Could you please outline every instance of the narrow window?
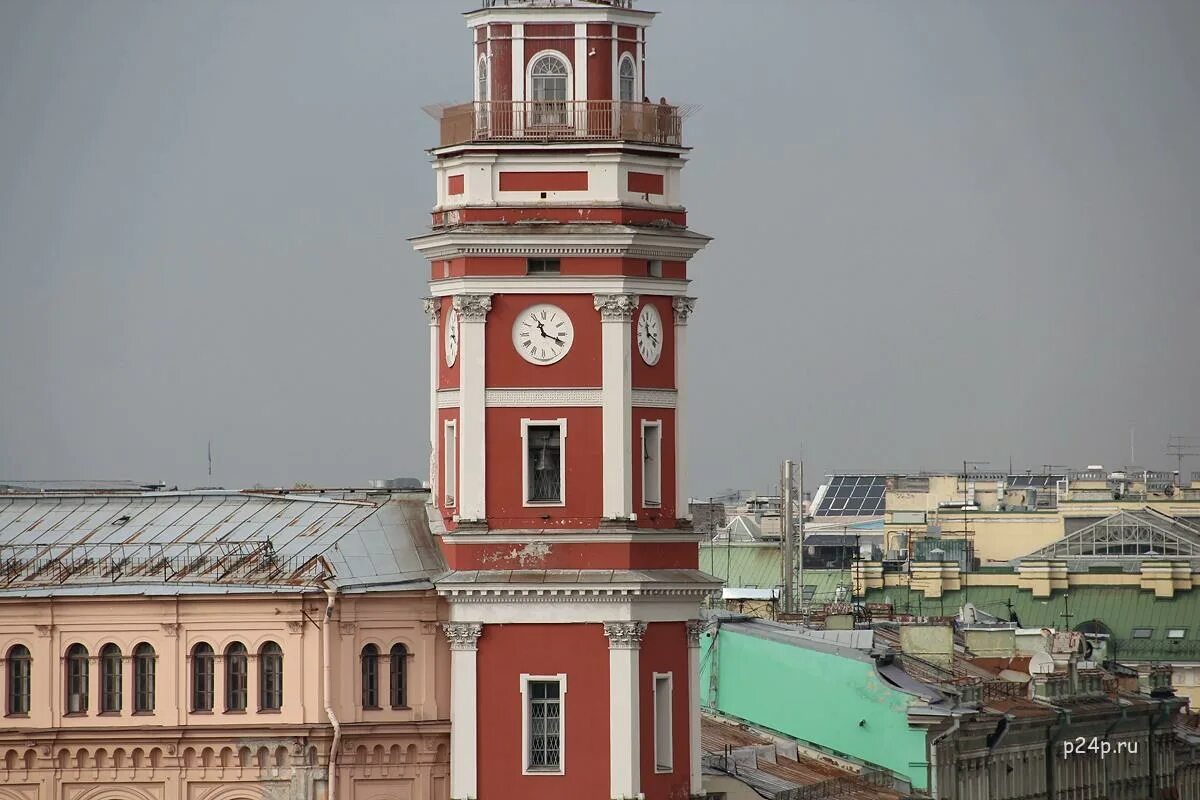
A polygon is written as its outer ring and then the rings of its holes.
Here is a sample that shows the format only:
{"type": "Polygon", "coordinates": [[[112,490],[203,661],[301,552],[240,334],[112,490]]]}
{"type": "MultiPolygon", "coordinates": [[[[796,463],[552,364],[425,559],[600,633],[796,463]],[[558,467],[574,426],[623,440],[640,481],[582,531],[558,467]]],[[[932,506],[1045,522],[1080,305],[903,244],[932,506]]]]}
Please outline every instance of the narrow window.
{"type": "Polygon", "coordinates": [[[650,277],[659,278],[663,277],[663,262],[659,259],[653,259],[648,262],[648,273],[650,277]]]}
{"type": "Polygon", "coordinates": [[[378,670],[379,650],[374,644],[368,644],[361,650],[362,705],[363,709],[379,709],[378,683],[378,670]]]}
{"type": "Polygon", "coordinates": [[[101,686],[101,713],[120,713],[122,706],[122,655],[120,649],[116,644],[111,643],[104,646],[100,652],[101,686]]]}
{"type": "Polygon", "coordinates": [[[622,59],[620,65],[620,100],[623,102],[634,102],[636,98],[636,69],[633,58],[627,54],[622,59]]]}
{"type": "Polygon", "coordinates": [[[443,480],[444,502],[445,507],[451,508],[456,506],[457,480],[457,421],[449,420],[444,423],[444,444],[443,455],[444,471],[443,480]]]}
{"type": "Polygon", "coordinates": [[[654,674],[654,699],[655,763],[657,772],[670,772],[673,768],[672,745],[672,674],[654,674]]]}
{"type": "Polygon", "coordinates": [[[7,691],[7,702],[6,713],[10,715],[28,715],[30,708],[31,686],[31,657],[30,652],[26,646],[18,644],[10,648],[6,657],[7,691]]]}
{"type": "Polygon", "coordinates": [[[196,712],[212,712],[214,704],[214,664],[215,660],[213,648],[207,643],[202,642],[195,645],[192,652],[192,710],[196,712]]]}
{"type": "Polygon", "coordinates": [[[141,643],[135,647],[133,652],[134,668],[134,713],[152,713],[155,709],[155,684],[156,656],[153,646],[148,643],[141,643]]]}
{"type": "Polygon", "coordinates": [[[407,707],[407,690],[406,683],[408,650],[403,644],[396,644],[390,650],[390,675],[391,707],[395,709],[407,707]]]}
{"type": "Polygon", "coordinates": [[[559,504],[563,502],[563,471],[562,467],[563,427],[561,423],[553,424],[528,424],[525,430],[525,467],[526,503],[559,504]]]}
{"type": "Polygon", "coordinates": [[[486,55],[481,55],[478,62],[476,93],[477,91],[476,122],[477,133],[486,132],[488,128],[490,91],[488,61],[486,55]]]}
{"type": "Polygon", "coordinates": [[[248,660],[246,646],[238,641],[229,645],[225,652],[225,711],[230,712],[241,712],[247,709],[248,682],[248,660]]]}
{"type": "Polygon", "coordinates": [[[558,680],[533,680],[528,683],[528,728],[529,732],[527,761],[529,771],[557,771],[561,769],[561,737],[562,727],[561,686],[558,680]]]}
{"type": "Polygon", "coordinates": [[[560,259],[538,258],[529,258],[527,261],[527,274],[560,274],[561,268],[560,259]]]}
{"type": "Polygon", "coordinates": [[[260,706],[262,710],[273,711],[280,710],[282,706],[283,690],[283,655],[280,646],[274,642],[265,642],[259,650],[259,688],[260,706]]]}
{"type": "Polygon", "coordinates": [[[89,671],[89,655],[86,647],[81,644],[74,644],[68,650],[66,656],[66,672],[67,714],[83,714],[87,712],[89,701],[88,691],[89,671]]]}
{"type": "Polygon", "coordinates": [[[569,70],[564,60],[554,55],[547,54],[535,59],[530,72],[531,124],[535,126],[559,126],[566,125],[568,121],[567,107],[569,96],[569,70]]]}
{"type": "Polygon", "coordinates": [[[660,421],[650,422],[643,421],[642,426],[643,486],[643,506],[659,506],[661,502],[661,436],[662,426],[660,421]]]}

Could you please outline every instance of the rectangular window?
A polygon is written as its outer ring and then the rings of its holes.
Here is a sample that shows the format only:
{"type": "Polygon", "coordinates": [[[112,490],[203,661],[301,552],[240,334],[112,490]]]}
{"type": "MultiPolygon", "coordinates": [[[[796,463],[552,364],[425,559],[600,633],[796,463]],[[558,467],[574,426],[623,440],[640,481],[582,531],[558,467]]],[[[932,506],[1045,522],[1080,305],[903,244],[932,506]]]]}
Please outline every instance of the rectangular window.
{"type": "Polygon", "coordinates": [[[1167,631],[1167,639],[1177,640],[1186,638],[1187,628],[1169,628],[1167,631]]]}
{"type": "Polygon", "coordinates": [[[565,768],[563,744],[564,740],[564,706],[566,686],[566,675],[548,676],[536,676],[522,675],[522,691],[525,707],[523,724],[525,736],[524,772],[562,774],[565,768]]]}
{"type": "Polygon", "coordinates": [[[527,261],[527,273],[531,275],[536,274],[560,274],[560,259],[538,258],[529,258],[527,261]]]}
{"type": "Polygon", "coordinates": [[[1132,628],[1131,635],[1133,639],[1147,639],[1152,638],[1153,632],[1153,628],[1148,628],[1141,627],[1137,628],[1132,628]]]}
{"type": "Polygon", "coordinates": [[[456,421],[446,421],[444,427],[444,447],[443,456],[444,466],[443,483],[444,503],[445,507],[456,507],[457,479],[457,426],[456,421]]]}
{"type": "Polygon", "coordinates": [[[661,502],[661,478],[662,474],[661,459],[662,450],[661,441],[662,426],[661,421],[642,421],[642,457],[643,463],[642,476],[643,506],[659,506],[661,502]]]}
{"type": "Polygon", "coordinates": [[[565,494],[565,458],[564,449],[566,430],[566,419],[551,421],[522,420],[522,437],[525,450],[523,464],[524,499],[526,505],[563,505],[565,494]]]}
{"type": "Polygon", "coordinates": [[[656,772],[671,772],[673,768],[672,743],[672,673],[661,674],[657,673],[654,676],[654,739],[656,772]]]}
{"type": "Polygon", "coordinates": [[[650,277],[659,278],[663,277],[663,264],[662,260],[654,259],[648,262],[648,273],[650,277]]]}

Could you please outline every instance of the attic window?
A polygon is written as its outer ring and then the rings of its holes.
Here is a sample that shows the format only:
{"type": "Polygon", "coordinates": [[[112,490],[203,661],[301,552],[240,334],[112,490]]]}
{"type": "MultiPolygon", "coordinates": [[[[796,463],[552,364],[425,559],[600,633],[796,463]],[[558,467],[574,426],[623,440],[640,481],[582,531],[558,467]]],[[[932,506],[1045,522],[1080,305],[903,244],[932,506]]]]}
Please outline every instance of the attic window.
{"type": "Polygon", "coordinates": [[[560,259],[534,258],[529,258],[527,261],[527,274],[560,274],[560,259]]]}
{"type": "Polygon", "coordinates": [[[1136,639],[1150,639],[1153,635],[1153,628],[1137,627],[1139,628],[1133,628],[1131,632],[1131,638],[1136,639]]]}
{"type": "Polygon", "coordinates": [[[1178,640],[1186,638],[1187,628],[1169,628],[1166,635],[1167,639],[1178,640]]]}

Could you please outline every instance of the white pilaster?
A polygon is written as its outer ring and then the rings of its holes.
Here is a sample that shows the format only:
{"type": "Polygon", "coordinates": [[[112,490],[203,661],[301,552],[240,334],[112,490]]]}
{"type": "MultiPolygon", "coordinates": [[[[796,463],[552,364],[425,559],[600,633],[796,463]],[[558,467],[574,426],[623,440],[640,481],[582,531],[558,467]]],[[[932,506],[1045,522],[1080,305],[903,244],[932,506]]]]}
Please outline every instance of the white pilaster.
{"type": "Polygon", "coordinates": [[[629,520],[632,516],[632,358],[631,320],[640,300],[637,295],[620,294],[602,295],[594,295],[594,307],[601,313],[602,329],[602,390],[601,394],[603,459],[603,517],[613,520],[629,520]]]}
{"type": "Polygon", "coordinates": [[[641,641],[646,629],[646,623],[634,621],[604,623],[604,631],[610,645],[610,795],[613,800],[627,800],[640,797],[640,707],[638,675],[641,641]]]}
{"type": "Polygon", "coordinates": [[[690,519],[688,487],[687,458],[684,411],[685,411],[684,399],[686,395],[685,382],[686,336],[688,321],[695,305],[695,298],[685,297],[674,297],[673,302],[675,325],[675,382],[676,396],[675,419],[675,450],[676,502],[675,517],[680,520],[690,519]]]}
{"type": "Polygon", "coordinates": [[[473,800],[478,796],[477,781],[478,710],[477,695],[477,654],[478,640],[482,632],[482,625],[477,623],[445,623],[443,628],[451,647],[451,709],[450,756],[451,760],[450,793],[451,800],[473,800]]]}
{"type": "Polygon", "coordinates": [[[704,626],[703,621],[691,620],[687,623],[688,649],[688,681],[689,757],[690,793],[694,796],[702,795],[702,755],[700,697],[700,636],[704,626]]]}
{"type": "Polygon", "coordinates": [[[460,324],[459,371],[460,395],[459,424],[458,515],[460,521],[482,522],[486,519],[485,494],[486,441],[485,418],[486,397],[485,376],[486,317],[491,308],[491,294],[464,294],[454,296],[453,307],[458,313],[460,324]]]}
{"type": "Polygon", "coordinates": [[[438,475],[439,471],[438,450],[439,435],[438,412],[438,396],[440,345],[440,299],[431,297],[423,298],[424,310],[429,319],[430,343],[430,389],[429,468],[429,480],[431,495],[436,506],[438,499],[438,475]]]}

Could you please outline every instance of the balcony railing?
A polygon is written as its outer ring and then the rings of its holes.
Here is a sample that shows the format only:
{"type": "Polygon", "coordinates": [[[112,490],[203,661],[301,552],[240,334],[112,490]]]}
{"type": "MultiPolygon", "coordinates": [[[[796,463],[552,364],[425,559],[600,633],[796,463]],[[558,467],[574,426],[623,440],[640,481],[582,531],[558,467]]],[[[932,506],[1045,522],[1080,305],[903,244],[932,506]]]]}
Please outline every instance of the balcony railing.
{"type": "Polygon", "coordinates": [[[440,122],[440,147],[477,142],[608,141],[624,141],[682,147],[682,121],[685,114],[681,107],[662,103],[598,101],[545,102],[539,101],[498,101],[471,103],[428,109],[440,122]]]}

